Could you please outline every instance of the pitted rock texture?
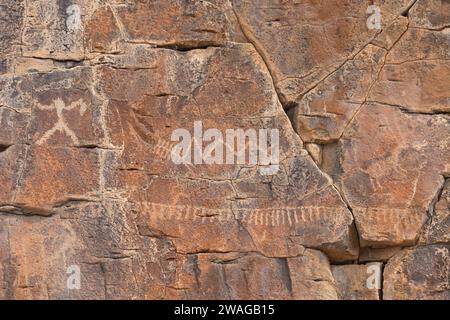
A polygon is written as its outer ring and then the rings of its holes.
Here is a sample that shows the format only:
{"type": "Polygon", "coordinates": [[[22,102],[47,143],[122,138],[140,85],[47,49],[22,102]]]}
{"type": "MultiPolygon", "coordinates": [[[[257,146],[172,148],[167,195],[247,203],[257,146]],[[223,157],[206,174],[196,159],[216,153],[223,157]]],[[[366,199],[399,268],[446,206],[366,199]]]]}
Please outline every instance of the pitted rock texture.
{"type": "Polygon", "coordinates": [[[376,278],[382,273],[382,263],[376,262],[377,263],[347,265],[333,266],[332,271],[338,294],[340,299],[347,300],[379,300],[381,289],[380,277],[376,278]]]}
{"type": "Polygon", "coordinates": [[[450,201],[450,2],[446,0],[359,1],[209,0],[70,0],[0,1],[0,257],[0,299],[450,299],[449,225],[450,201]],[[178,164],[173,160],[174,130],[185,129],[198,147],[194,128],[201,122],[203,132],[209,129],[224,133],[230,129],[279,131],[279,163],[274,172],[270,162],[178,164]],[[380,28],[367,23],[379,12],[380,28]],[[73,277],[80,276],[74,288],[73,277]]]}

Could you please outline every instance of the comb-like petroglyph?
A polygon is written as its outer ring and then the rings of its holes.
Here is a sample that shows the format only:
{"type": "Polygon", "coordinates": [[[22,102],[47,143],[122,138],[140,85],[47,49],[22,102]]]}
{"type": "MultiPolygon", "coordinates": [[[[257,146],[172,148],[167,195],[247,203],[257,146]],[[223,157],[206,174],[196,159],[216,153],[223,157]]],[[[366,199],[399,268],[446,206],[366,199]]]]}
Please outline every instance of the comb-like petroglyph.
{"type": "Polygon", "coordinates": [[[384,242],[388,243],[402,238],[402,242],[413,244],[417,241],[420,231],[423,227],[427,219],[427,215],[423,213],[423,209],[417,208],[418,209],[410,208],[405,209],[401,208],[363,208],[355,207],[353,210],[362,241],[366,247],[372,244],[378,245],[384,242]]]}
{"type": "Polygon", "coordinates": [[[14,1],[0,0],[0,275],[0,299],[449,299],[449,279],[450,77],[450,3],[445,0],[358,0],[245,0],[184,1],[180,0],[58,0],[14,1]]]}

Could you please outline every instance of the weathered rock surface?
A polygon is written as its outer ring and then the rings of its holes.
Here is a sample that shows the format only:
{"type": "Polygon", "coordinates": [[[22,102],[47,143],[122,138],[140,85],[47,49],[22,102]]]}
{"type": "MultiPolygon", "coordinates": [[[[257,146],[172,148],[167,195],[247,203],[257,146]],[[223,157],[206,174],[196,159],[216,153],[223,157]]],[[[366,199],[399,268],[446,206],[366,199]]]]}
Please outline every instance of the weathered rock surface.
{"type": "Polygon", "coordinates": [[[450,299],[450,258],[448,245],[431,245],[429,246],[422,246],[412,249],[408,249],[398,254],[387,263],[384,273],[384,298],[389,300],[394,299],[450,299]]]}
{"type": "Polygon", "coordinates": [[[374,247],[389,245],[411,245],[416,242],[423,226],[428,219],[431,207],[444,180],[442,174],[447,173],[450,156],[450,118],[446,115],[419,115],[406,113],[395,107],[374,103],[368,103],[357,116],[339,144],[341,159],[341,167],[338,173],[343,192],[353,210],[362,245],[374,247]]]}
{"type": "Polygon", "coordinates": [[[346,300],[380,300],[381,285],[382,263],[370,263],[365,265],[352,265],[332,266],[332,271],[336,284],[339,299],[346,300]]]}
{"type": "Polygon", "coordinates": [[[302,99],[295,108],[292,115],[294,127],[304,141],[323,144],[338,140],[341,137],[349,122],[354,116],[361,106],[367,99],[368,91],[376,80],[379,74],[384,62],[386,50],[372,45],[369,45],[358,54],[355,58],[347,62],[339,69],[318,85],[313,89],[304,95],[302,99]]]}
{"type": "Polygon", "coordinates": [[[364,248],[361,248],[359,259],[360,262],[386,262],[402,249],[401,247],[393,247],[377,248],[373,248],[368,247],[364,248]]]}
{"type": "Polygon", "coordinates": [[[214,4],[207,1],[157,0],[159,1],[138,1],[127,6],[122,6],[118,7],[118,17],[122,23],[129,40],[133,42],[144,42],[154,44],[160,46],[171,46],[183,49],[222,45],[227,39],[226,29],[227,25],[226,16],[222,10],[214,4]]]}
{"type": "Polygon", "coordinates": [[[450,181],[448,178],[444,184],[442,190],[440,194],[438,194],[437,202],[427,225],[424,229],[424,232],[421,236],[420,243],[432,244],[441,243],[446,243],[450,242],[450,181]]]}
{"type": "Polygon", "coordinates": [[[448,1],[444,0],[423,0],[417,2],[411,9],[410,13],[411,21],[411,25],[414,27],[429,29],[442,29],[449,26],[450,18],[450,5],[448,1]]]}
{"type": "Polygon", "coordinates": [[[351,259],[358,255],[352,216],[326,176],[320,172],[306,152],[301,149],[302,144],[294,134],[276,98],[268,72],[252,46],[236,45],[229,48],[198,50],[182,53],[142,48],[131,56],[118,57],[114,65],[121,65],[121,69],[101,67],[99,71],[103,96],[108,99],[107,118],[114,121],[107,124],[110,129],[111,144],[116,148],[123,146],[123,151],[114,160],[121,170],[115,180],[106,182],[132,191],[129,197],[140,204],[145,226],[172,237],[178,250],[187,253],[207,251],[260,251],[269,256],[285,257],[298,254],[298,246],[321,248],[330,254],[331,259],[351,259]],[[173,128],[192,128],[195,119],[203,119],[205,126],[222,129],[231,128],[281,128],[280,151],[284,156],[279,173],[271,177],[270,182],[255,169],[237,165],[229,165],[223,168],[203,165],[188,168],[175,165],[155,152],[158,141],[169,141],[173,128]],[[154,187],[142,192],[142,183],[148,173],[153,175],[150,181],[154,187]],[[150,69],[134,71],[135,60],[142,57],[149,60],[140,64],[150,69]],[[326,199],[327,206],[320,206],[320,199],[326,199]],[[264,121],[255,118],[256,114],[265,117],[264,121]],[[201,189],[211,190],[203,195],[201,189]],[[239,98],[244,95],[250,98],[243,100],[239,98]],[[146,82],[145,88],[137,85],[146,82]],[[240,69],[232,68],[239,65],[240,69]]]}
{"type": "MultiPolygon", "coordinates": [[[[368,9],[372,2],[368,1],[339,0],[333,1],[292,1],[260,0],[246,1],[234,0],[235,10],[241,24],[244,33],[260,52],[267,62],[273,74],[275,83],[284,103],[295,102],[311,89],[338,69],[346,62],[359,52],[380,32],[376,29],[369,29],[367,25],[368,9]]],[[[389,26],[392,22],[408,5],[410,1],[383,1],[379,8],[383,18],[381,28],[389,26]]]]}
{"type": "Polygon", "coordinates": [[[0,30],[2,30],[0,37],[0,74],[6,73],[10,70],[14,60],[19,54],[21,41],[20,39],[22,32],[24,20],[24,1],[15,1],[1,0],[0,5],[1,9],[0,14],[0,30]]]}
{"type": "MultiPolygon", "coordinates": [[[[448,86],[450,71],[450,4],[445,0],[385,1],[373,8],[373,1],[300,1],[260,0],[162,1],[76,0],[0,1],[0,239],[0,299],[449,299],[450,90],[448,86]],[[209,150],[214,163],[177,164],[173,159],[173,131],[184,128],[196,147],[196,127],[201,120],[202,131],[225,133],[228,129],[279,130],[279,163],[264,161],[220,164],[221,154],[209,150]],[[380,10],[380,28],[368,23],[380,10]]],[[[213,140],[229,144],[224,135],[213,140]]],[[[251,141],[244,145],[246,153],[252,150],[251,141]]]]}
{"type": "Polygon", "coordinates": [[[81,15],[90,12],[88,7],[91,2],[83,0],[71,2],[72,1],[53,1],[39,0],[28,3],[27,5],[22,38],[23,44],[23,56],[28,57],[45,58],[49,58],[61,60],[80,60],[84,59],[83,28],[81,15]],[[85,9],[82,13],[80,8],[85,9]]]}
{"type": "Polygon", "coordinates": [[[336,290],[334,286],[334,282],[327,259],[324,255],[316,251],[307,249],[299,257],[283,259],[272,259],[253,254],[243,256],[232,254],[219,255],[215,254],[188,255],[180,259],[180,273],[172,287],[167,290],[168,297],[178,299],[188,297],[204,299],[337,299],[336,290]]]}

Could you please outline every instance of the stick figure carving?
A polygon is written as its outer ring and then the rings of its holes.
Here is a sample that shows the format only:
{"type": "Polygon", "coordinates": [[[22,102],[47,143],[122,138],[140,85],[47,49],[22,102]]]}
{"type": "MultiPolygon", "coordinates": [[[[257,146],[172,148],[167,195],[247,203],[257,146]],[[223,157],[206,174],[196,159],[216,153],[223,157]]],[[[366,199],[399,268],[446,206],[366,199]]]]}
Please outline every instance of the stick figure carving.
{"type": "Polygon", "coordinates": [[[58,131],[64,133],[69,136],[74,144],[78,144],[79,142],[77,137],[73,131],[69,128],[64,118],[63,113],[64,110],[72,110],[75,108],[79,107],[79,112],[80,116],[83,116],[87,109],[85,104],[82,99],[81,99],[66,106],[64,102],[61,98],[56,98],[58,99],[54,100],[52,105],[46,106],[39,105],[38,108],[41,110],[56,110],[58,119],[54,126],[45,133],[37,142],[38,145],[42,145],[46,141],[55,133],[58,131]]]}

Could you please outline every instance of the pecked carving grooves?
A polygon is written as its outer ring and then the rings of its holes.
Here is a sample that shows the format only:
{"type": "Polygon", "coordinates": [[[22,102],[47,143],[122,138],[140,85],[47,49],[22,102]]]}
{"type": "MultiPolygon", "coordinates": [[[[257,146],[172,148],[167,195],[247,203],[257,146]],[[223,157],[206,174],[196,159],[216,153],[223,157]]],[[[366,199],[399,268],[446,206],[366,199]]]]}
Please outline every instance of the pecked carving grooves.
{"type": "Polygon", "coordinates": [[[443,0],[385,1],[376,8],[371,1],[331,1],[225,0],[203,1],[160,0],[152,1],[0,1],[3,11],[0,40],[0,292],[2,299],[449,299],[449,258],[450,92],[449,3],[443,0]],[[277,129],[279,142],[279,162],[177,163],[173,159],[173,132],[179,128],[188,131],[195,153],[195,124],[201,122],[203,133],[209,128],[224,139],[227,130],[244,129],[248,133],[277,129]],[[81,282],[67,280],[81,273],[81,282]]]}

